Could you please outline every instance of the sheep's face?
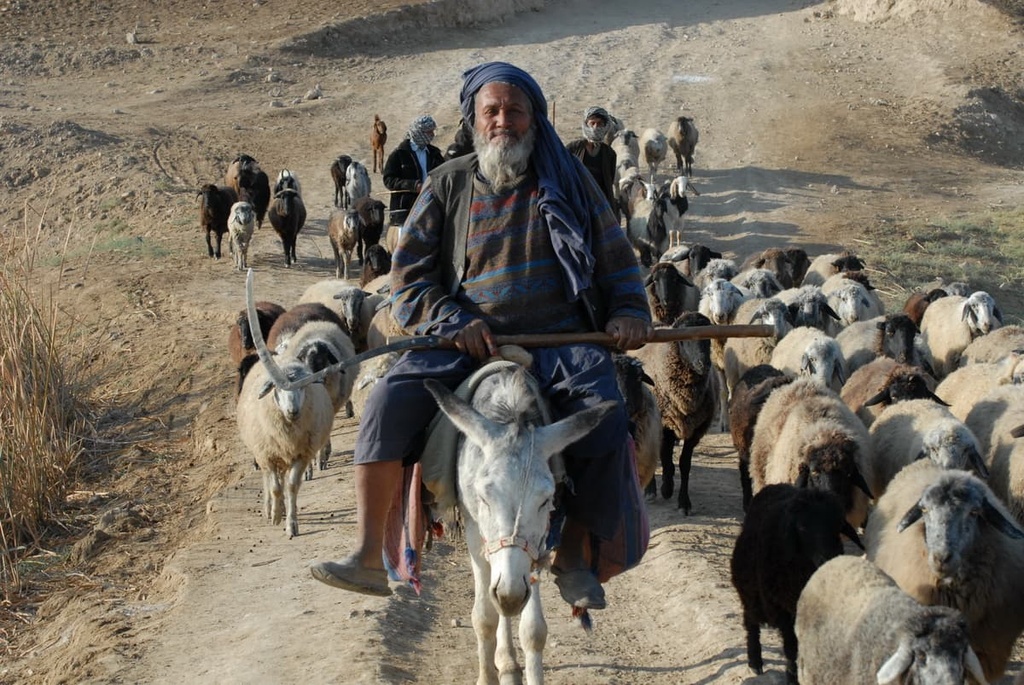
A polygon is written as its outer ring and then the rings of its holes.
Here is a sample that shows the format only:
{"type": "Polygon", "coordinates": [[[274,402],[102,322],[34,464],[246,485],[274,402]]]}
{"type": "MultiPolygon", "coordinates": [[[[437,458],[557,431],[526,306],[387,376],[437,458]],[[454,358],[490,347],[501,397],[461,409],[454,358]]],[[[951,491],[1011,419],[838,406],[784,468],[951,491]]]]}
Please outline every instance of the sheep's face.
{"type": "Polygon", "coordinates": [[[713,323],[717,325],[724,325],[730,323],[743,299],[742,293],[735,285],[723,279],[715,279],[704,288],[699,309],[713,323]]]}
{"type": "Polygon", "coordinates": [[[854,490],[858,489],[868,494],[868,488],[856,465],[855,456],[858,450],[858,444],[848,437],[836,432],[827,431],[817,436],[821,439],[815,444],[808,445],[803,455],[796,485],[833,493],[839,499],[844,511],[850,511],[854,506],[854,490]]]}
{"type": "Polygon", "coordinates": [[[944,607],[931,607],[908,620],[901,631],[905,633],[896,651],[881,667],[876,675],[877,683],[928,683],[938,685],[961,685],[966,682],[986,682],[981,665],[976,655],[969,645],[966,625],[961,616],[952,609],[944,607]]]}
{"type": "Polygon", "coordinates": [[[985,292],[975,292],[961,306],[961,319],[968,324],[973,337],[984,335],[1001,326],[1001,316],[993,298],[985,292]]]}
{"type": "Polygon", "coordinates": [[[915,345],[916,328],[910,318],[904,314],[885,318],[885,320],[879,323],[878,330],[879,336],[876,346],[876,353],[893,359],[902,364],[913,364],[917,356],[915,345]]]}
{"type": "Polygon", "coordinates": [[[947,469],[971,470],[980,469],[979,475],[987,477],[987,470],[980,455],[980,451],[974,436],[962,426],[938,424],[930,428],[922,437],[922,452],[921,457],[929,459],[941,467],[947,469]]]}
{"type": "Polygon", "coordinates": [[[961,581],[964,568],[963,561],[979,538],[979,523],[984,513],[985,496],[981,488],[967,487],[963,481],[946,481],[928,487],[922,495],[917,506],[924,524],[928,564],[941,585],[956,585],[961,581]]]}

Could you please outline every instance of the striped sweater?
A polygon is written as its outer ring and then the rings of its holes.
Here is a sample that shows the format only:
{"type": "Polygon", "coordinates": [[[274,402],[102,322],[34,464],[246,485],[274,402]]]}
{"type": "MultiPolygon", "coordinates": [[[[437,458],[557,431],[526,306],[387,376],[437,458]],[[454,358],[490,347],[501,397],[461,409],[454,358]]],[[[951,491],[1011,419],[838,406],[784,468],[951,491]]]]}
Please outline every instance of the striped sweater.
{"type": "MultiPolygon", "coordinates": [[[[466,250],[467,266],[461,286],[453,298],[440,282],[439,258],[445,211],[427,182],[403,228],[393,259],[392,273],[393,316],[402,327],[417,334],[433,333],[451,338],[471,320],[482,318],[495,334],[566,332],[591,330],[580,302],[568,302],[562,269],[538,210],[538,189],[535,177],[529,173],[518,186],[496,195],[478,175],[475,181],[466,250]]],[[[587,184],[596,206],[591,225],[591,248],[596,263],[593,279],[607,306],[608,317],[627,316],[651,320],[636,256],[604,197],[592,181],[587,184]]]]}

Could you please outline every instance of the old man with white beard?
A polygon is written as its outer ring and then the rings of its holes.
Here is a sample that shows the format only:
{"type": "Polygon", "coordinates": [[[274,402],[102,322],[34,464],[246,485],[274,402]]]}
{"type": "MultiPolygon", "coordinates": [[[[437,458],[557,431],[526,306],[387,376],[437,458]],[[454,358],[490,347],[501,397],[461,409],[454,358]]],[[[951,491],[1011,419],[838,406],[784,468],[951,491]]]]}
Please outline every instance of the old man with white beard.
{"type": "MultiPolygon", "coordinates": [[[[639,348],[651,335],[650,315],[638,264],[609,204],[583,165],[566,150],[547,118],[546,100],[532,76],[512,65],[494,61],[466,71],[460,102],[463,116],[474,128],[475,153],[446,163],[432,171],[401,232],[391,271],[392,316],[410,334],[437,334],[454,340],[457,350],[408,351],[373,390],[364,413],[355,448],[358,530],[357,550],[341,560],[319,562],[310,567],[315,578],[335,587],[376,595],[390,594],[381,555],[387,512],[404,466],[418,460],[436,405],[422,382],[433,377],[453,390],[487,358],[497,353],[494,334],[607,331],[621,350],[639,348]]],[[[553,570],[563,599],[580,609],[601,609],[607,604],[600,582],[637,564],[646,549],[649,532],[630,457],[627,419],[621,405],[610,351],[597,345],[577,344],[532,349],[532,371],[558,419],[612,398],[621,406],[590,434],[564,452],[570,487],[563,488],[552,524],[553,570]]]]}

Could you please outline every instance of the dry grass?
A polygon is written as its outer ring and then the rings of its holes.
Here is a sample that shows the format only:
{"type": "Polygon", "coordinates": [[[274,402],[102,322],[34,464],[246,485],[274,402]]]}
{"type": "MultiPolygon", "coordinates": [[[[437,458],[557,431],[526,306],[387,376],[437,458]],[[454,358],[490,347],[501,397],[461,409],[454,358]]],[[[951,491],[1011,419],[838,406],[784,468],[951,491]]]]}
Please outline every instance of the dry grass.
{"type": "Polygon", "coordinates": [[[88,372],[78,361],[81,346],[76,328],[58,308],[53,295],[61,283],[44,284],[35,269],[40,228],[10,238],[0,254],[0,586],[4,605],[11,607],[23,590],[19,562],[37,549],[48,524],[58,518],[85,442],[93,433],[84,399],[89,395],[88,372]]]}

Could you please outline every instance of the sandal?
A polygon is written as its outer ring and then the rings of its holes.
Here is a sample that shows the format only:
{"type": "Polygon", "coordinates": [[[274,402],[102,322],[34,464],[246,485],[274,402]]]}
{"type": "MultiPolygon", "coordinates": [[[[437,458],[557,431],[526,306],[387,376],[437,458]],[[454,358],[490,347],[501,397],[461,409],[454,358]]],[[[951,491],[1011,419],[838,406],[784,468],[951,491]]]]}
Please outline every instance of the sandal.
{"type": "Polygon", "coordinates": [[[569,571],[551,570],[555,577],[555,582],[563,599],[572,606],[582,609],[593,609],[597,610],[606,608],[606,602],[604,590],[594,574],[585,569],[576,569],[569,571]]]}
{"type": "Polygon", "coordinates": [[[387,572],[383,569],[373,569],[362,566],[355,555],[342,560],[316,562],[310,566],[311,573],[314,578],[330,586],[367,595],[383,597],[392,595],[392,591],[388,584],[387,572]]]}

